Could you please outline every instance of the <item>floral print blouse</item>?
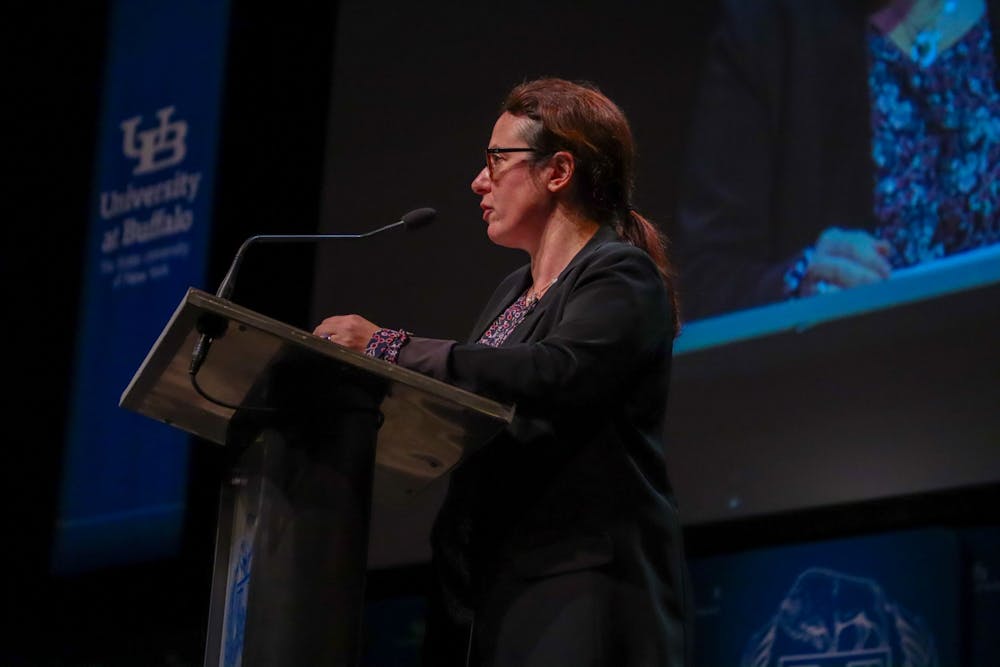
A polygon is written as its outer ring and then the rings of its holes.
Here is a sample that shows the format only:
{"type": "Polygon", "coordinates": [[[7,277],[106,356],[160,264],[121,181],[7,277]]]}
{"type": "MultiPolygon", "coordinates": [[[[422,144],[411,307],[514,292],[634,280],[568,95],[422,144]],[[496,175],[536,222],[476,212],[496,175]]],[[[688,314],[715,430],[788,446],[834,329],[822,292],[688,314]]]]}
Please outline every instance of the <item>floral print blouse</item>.
{"type": "Polygon", "coordinates": [[[872,152],[875,168],[874,210],[877,222],[875,235],[892,243],[892,253],[889,258],[893,268],[905,267],[1000,241],[1000,95],[995,84],[996,66],[989,23],[985,14],[963,37],[929,62],[920,63],[909,57],[873,26],[868,36],[870,62],[868,82],[871,102],[872,152]]]}

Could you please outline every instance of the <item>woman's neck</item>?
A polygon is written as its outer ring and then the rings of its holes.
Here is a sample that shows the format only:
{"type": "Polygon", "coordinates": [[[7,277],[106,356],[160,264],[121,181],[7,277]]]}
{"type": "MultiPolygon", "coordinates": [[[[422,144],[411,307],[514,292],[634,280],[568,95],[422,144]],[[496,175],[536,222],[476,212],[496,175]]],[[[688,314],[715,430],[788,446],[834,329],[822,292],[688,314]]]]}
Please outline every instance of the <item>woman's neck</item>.
{"type": "Polygon", "coordinates": [[[554,281],[576,255],[596,233],[599,227],[597,223],[582,216],[568,211],[557,211],[543,231],[534,252],[530,253],[533,285],[540,289],[545,289],[554,281]]]}

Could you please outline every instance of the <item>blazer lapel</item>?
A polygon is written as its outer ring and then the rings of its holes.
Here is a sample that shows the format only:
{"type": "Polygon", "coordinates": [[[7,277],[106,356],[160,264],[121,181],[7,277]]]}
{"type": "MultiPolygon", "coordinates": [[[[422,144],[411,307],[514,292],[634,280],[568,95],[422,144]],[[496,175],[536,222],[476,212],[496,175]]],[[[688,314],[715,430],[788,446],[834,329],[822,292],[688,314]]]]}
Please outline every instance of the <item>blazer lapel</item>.
{"type": "MultiPolygon", "coordinates": [[[[608,242],[620,240],[617,234],[611,227],[601,226],[594,235],[573,258],[560,274],[559,278],[553,286],[543,294],[538,302],[525,318],[510,334],[504,342],[503,346],[521,343],[536,339],[533,335],[540,320],[548,308],[561,301],[561,295],[572,287],[574,269],[599,247],[608,242]]],[[[499,308],[490,309],[495,313],[479,328],[479,336],[511,302],[527,289],[530,276],[529,270],[518,284],[518,288],[507,296],[499,308]]]]}

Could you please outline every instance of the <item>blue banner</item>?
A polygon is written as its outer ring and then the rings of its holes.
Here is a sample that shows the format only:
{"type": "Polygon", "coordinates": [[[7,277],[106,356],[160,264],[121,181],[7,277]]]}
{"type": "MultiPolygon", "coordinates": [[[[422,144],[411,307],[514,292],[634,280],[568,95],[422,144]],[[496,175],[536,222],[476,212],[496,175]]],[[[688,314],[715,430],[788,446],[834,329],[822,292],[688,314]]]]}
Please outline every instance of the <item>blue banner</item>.
{"type": "Polygon", "coordinates": [[[182,432],[118,407],[118,399],[189,287],[203,284],[211,223],[213,188],[229,11],[228,0],[120,0],[112,3],[89,232],[87,238],[76,356],[59,511],[54,542],[53,571],[61,574],[168,556],[176,552],[182,528],[186,490],[189,438],[182,432]]]}

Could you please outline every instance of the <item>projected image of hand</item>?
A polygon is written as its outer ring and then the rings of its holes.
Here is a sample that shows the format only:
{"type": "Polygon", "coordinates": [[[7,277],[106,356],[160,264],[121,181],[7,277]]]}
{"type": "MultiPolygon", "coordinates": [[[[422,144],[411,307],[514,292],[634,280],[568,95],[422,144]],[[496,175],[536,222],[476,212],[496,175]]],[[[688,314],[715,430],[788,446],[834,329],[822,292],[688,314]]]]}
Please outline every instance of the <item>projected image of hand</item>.
{"type": "Polygon", "coordinates": [[[891,266],[887,258],[892,248],[887,241],[878,239],[863,230],[850,230],[832,227],[823,231],[816,243],[814,253],[809,262],[799,293],[804,296],[833,291],[886,280],[891,274],[891,266]]]}

